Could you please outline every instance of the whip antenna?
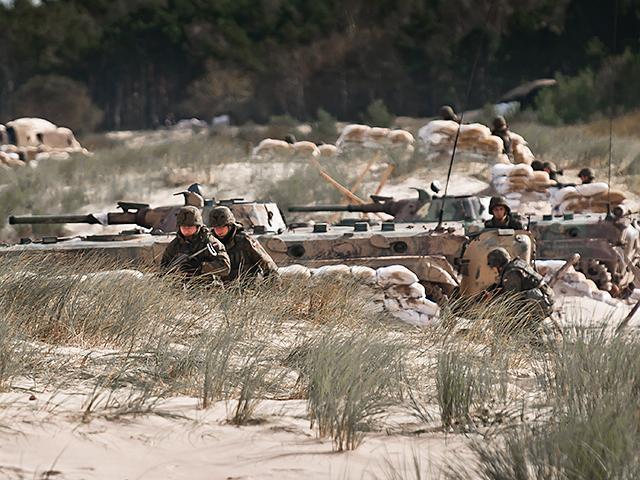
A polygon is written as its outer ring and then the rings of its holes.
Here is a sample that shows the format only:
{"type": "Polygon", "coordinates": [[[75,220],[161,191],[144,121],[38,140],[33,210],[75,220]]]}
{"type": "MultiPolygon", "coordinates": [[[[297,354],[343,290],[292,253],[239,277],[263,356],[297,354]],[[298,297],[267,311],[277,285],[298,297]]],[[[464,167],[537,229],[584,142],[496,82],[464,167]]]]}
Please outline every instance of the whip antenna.
{"type": "MultiPolygon", "coordinates": [[[[444,207],[447,196],[453,165],[461,128],[464,117],[464,111],[467,107],[474,78],[482,47],[482,42],[479,42],[472,68],[469,78],[463,104],[462,105],[461,112],[454,142],[451,156],[449,164],[446,182],[438,217],[438,223],[436,229],[440,229],[443,222],[444,207]]],[[[485,24],[487,24],[490,18],[495,2],[492,2],[487,13],[485,24]]]]}
{"type": "MultiPolygon", "coordinates": [[[[611,177],[612,165],[613,143],[613,126],[614,104],[614,79],[612,74],[610,82],[609,101],[609,144],[608,167],[608,182],[607,205],[607,218],[611,218],[611,177]]],[[[613,30],[612,53],[615,54],[616,47],[617,33],[618,9],[618,0],[616,0],[614,6],[613,30]]],[[[613,68],[611,68],[612,72],[613,75],[613,68]]]]}

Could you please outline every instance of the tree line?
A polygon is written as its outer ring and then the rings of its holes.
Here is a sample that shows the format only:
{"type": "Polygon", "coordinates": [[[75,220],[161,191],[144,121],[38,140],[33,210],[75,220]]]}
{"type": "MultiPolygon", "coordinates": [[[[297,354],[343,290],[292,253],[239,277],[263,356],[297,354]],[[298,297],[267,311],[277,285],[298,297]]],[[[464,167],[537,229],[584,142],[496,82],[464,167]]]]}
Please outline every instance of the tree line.
{"type": "MultiPolygon", "coordinates": [[[[530,79],[560,75],[564,81],[582,75],[583,83],[607,77],[603,69],[624,63],[620,58],[627,56],[623,74],[634,73],[640,47],[640,1],[618,0],[615,19],[613,2],[573,0],[82,0],[16,0],[10,4],[0,4],[0,122],[21,115],[39,115],[80,130],[154,127],[172,119],[196,116],[208,120],[214,115],[229,114],[235,122],[263,122],[275,115],[288,115],[305,120],[314,119],[320,107],[341,120],[357,120],[376,99],[398,115],[420,116],[433,115],[441,103],[470,108],[495,100],[508,89],[530,79]]],[[[545,115],[562,116],[551,99],[545,98],[545,115]]]]}

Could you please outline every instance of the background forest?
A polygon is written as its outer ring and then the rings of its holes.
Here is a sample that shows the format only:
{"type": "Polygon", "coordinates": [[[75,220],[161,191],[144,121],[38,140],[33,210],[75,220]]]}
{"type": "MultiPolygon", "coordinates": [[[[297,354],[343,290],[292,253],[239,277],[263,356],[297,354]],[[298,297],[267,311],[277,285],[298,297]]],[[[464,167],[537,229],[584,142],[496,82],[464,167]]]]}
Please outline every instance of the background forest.
{"type": "Polygon", "coordinates": [[[233,122],[264,122],[277,115],[288,115],[301,120],[316,119],[320,109],[341,120],[357,122],[373,103],[401,116],[432,116],[443,102],[459,107],[476,108],[498,100],[503,93],[525,81],[545,77],[557,77],[559,86],[539,97],[536,107],[539,119],[552,124],[591,120],[613,103],[619,111],[632,110],[640,105],[640,1],[620,0],[615,3],[602,0],[76,0],[44,0],[36,5],[24,0],[0,4],[0,121],[34,114],[82,132],[100,129],[139,129],[162,125],[167,118],[199,117],[209,121],[213,115],[230,114],[233,122]],[[465,100],[469,76],[477,61],[469,102],[465,100]]]}

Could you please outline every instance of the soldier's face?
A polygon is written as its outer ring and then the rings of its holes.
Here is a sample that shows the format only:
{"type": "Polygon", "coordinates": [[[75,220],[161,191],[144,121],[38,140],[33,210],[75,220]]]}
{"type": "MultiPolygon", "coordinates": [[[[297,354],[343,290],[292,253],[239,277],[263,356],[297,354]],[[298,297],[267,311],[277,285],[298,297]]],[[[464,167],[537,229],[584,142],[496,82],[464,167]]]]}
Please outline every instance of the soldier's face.
{"type": "Polygon", "coordinates": [[[226,226],[217,227],[213,227],[214,232],[217,237],[222,238],[226,236],[228,234],[229,230],[229,225],[224,225],[226,226]]]}
{"type": "Polygon", "coordinates": [[[504,219],[506,215],[506,209],[504,206],[498,205],[493,208],[492,212],[495,219],[500,220],[504,219]]]}
{"type": "Polygon", "coordinates": [[[198,227],[196,226],[180,226],[180,230],[181,234],[185,237],[190,237],[196,234],[198,227]]]}

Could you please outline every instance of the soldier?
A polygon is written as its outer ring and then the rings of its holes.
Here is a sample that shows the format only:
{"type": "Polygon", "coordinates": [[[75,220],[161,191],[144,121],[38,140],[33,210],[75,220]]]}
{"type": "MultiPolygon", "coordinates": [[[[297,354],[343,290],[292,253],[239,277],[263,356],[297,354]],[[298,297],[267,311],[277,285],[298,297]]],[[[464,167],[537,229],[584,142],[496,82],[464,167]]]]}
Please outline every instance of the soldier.
{"type": "Polygon", "coordinates": [[[495,196],[490,199],[489,210],[492,215],[491,219],[485,221],[485,228],[499,228],[519,230],[525,229],[521,219],[515,215],[512,214],[510,208],[507,203],[505,198],[500,196],[495,196]]]}
{"type": "Polygon", "coordinates": [[[458,115],[457,115],[452,107],[448,105],[443,105],[439,110],[439,115],[442,120],[446,120],[453,121],[459,124],[460,120],[460,119],[458,115]]]}
{"type": "Polygon", "coordinates": [[[503,248],[497,248],[490,251],[487,256],[487,264],[496,272],[497,280],[494,290],[497,294],[508,293],[515,294],[528,314],[530,319],[539,322],[550,316],[553,311],[554,299],[554,292],[544,281],[542,276],[536,272],[523,260],[517,257],[512,260],[510,254],[503,248]]]}
{"type": "Polygon", "coordinates": [[[195,277],[211,276],[213,281],[213,276],[223,277],[229,274],[230,268],[230,260],[222,243],[216,239],[204,225],[200,211],[196,206],[185,206],[180,209],[177,215],[178,232],[176,236],[166,248],[161,261],[161,265],[167,272],[180,272],[189,280],[195,277]]]}
{"type": "Polygon", "coordinates": [[[503,140],[504,150],[503,148],[503,153],[509,155],[512,153],[512,147],[511,149],[512,141],[510,136],[509,127],[504,116],[498,116],[493,119],[492,125],[491,134],[497,136],[503,140]]]}
{"type": "Polygon", "coordinates": [[[293,144],[297,142],[297,141],[296,137],[292,134],[288,134],[284,136],[284,141],[290,144],[293,144]]]}
{"type": "Polygon", "coordinates": [[[539,160],[533,160],[531,164],[531,167],[533,171],[543,171],[545,170],[544,165],[544,163],[539,160]]]}
{"type": "Polygon", "coordinates": [[[213,230],[214,235],[224,244],[229,255],[231,263],[230,273],[222,279],[227,283],[238,279],[277,276],[277,266],[270,256],[253,236],[245,232],[242,225],[236,222],[234,215],[228,207],[221,206],[212,209],[209,215],[209,222],[213,230]]]}
{"type": "Polygon", "coordinates": [[[594,171],[590,168],[583,168],[579,171],[578,176],[581,180],[582,184],[589,184],[594,182],[595,178],[594,171]]]}

